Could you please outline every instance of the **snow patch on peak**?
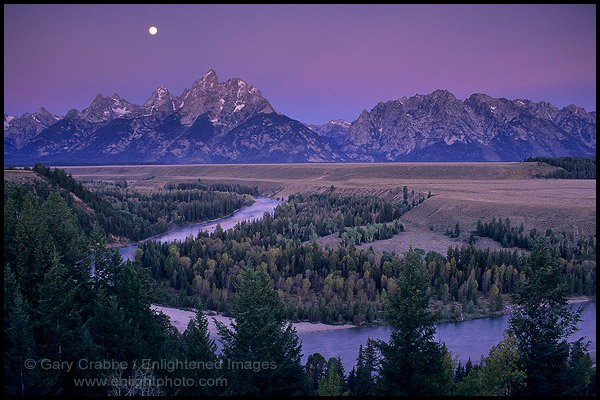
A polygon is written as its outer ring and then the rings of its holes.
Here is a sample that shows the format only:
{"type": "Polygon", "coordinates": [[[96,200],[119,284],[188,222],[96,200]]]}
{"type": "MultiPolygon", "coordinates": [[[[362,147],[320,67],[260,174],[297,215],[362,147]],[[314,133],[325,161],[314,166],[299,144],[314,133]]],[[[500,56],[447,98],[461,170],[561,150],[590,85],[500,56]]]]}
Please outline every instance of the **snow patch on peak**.
{"type": "Polygon", "coordinates": [[[161,86],[156,89],[157,100],[162,100],[163,97],[169,93],[167,88],[161,86]]]}
{"type": "Polygon", "coordinates": [[[5,130],[8,129],[9,126],[12,120],[13,120],[17,117],[13,116],[9,116],[5,114],[4,123],[4,128],[5,130]]]}
{"type": "Polygon", "coordinates": [[[326,124],[339,126],[346,128],[350,126],[351,124],[351,123],[341,119],[339,120],[331,120],[326,124]]]}
{"type": "Polygon", "coordinates": [[[449,136],[444,137],[444,141],[447,145],[451,145],[456,142],[462,142],[464,138],[465,137],[460,137],[460,138],[455,135],[450,135],[452,136],[447,137],[449,136]]]}
{"type": "Polygon", "coordinates": [[[126,107],[119,107],[117,108],[112,108],[112,111],[119,115],[119,116],[123,116],[123,115],[131,113],[131,111],[126,109],[126,107]]]}

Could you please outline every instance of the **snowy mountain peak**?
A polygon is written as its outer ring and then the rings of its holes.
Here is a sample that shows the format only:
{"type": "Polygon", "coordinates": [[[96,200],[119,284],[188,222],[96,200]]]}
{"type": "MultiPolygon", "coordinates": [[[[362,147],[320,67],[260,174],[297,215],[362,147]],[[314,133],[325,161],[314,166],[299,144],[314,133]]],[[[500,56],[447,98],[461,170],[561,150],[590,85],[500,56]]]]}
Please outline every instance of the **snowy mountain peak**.
{"type": "Polygon", "coordinates": [[[116,94],[110,97],[105,97],[100,94],[98,94],[91,104],[81,111],[81,116],[88,121],[94,123],[113,120],[113,119],[118,118],[137,110],[140,107],[132,104],[121,98],[116,94]]]}
{"type": "Polygon", "coordinates": [[[218,125],[236,125],[253,115],[257,113],[271,113],[275,111],[257,88],[238,78],[230,79],[224,82],[219,82],[215,71],[211,69],[193,84],[190,90],[185,89],[180,98],[182,105],[180,109],[181,123],[187,126],[192,124],[200,115],[207,114],[211,122],[218,125]]]}
{"type": "Polygon", "coordinates": [[[181,100],[170,93],[167,88],[161,86],[156,89],[148,100],[144,104],[142,108],[144,109],[144,115],[155,115],[162,119],[163,118],[180,108],[183,104],[181,100]]]}
{"type": "Polygon", "coordinates": [[[170,93],[166,87],[160,86],[154,91],[149,99],[145,102],[143,106],[146,107],[158,104],[158,103],[162,104],[165,100],[169,100],[175,98],[170,93]]]}

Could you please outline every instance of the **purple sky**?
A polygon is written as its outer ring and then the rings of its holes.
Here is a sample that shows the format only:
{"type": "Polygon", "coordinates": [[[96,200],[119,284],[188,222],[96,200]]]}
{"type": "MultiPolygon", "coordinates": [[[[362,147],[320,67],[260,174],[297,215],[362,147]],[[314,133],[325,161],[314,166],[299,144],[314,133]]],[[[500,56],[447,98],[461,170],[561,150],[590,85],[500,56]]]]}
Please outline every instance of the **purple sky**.
{"type": "Polygon", "coordinates": [[[177,97],[212,67],[221,81],[238,77],[258,88],[276,109],[293,118],[307,123],[322,124],[332,119],[355,120],[363,109],[370,110],[379,102],[446,89],[462,101],[473,93],[484,93],[494,97],[521,98],[549,102],[561,108],[573,103],[590,111],[596,111],[596,5],[272,5],[8,5],[4,4],[4,113],[19,115],[44,107],[53,114],[64,115],[71,107],[81,111],[99,94],[110,96],[115,93],[132,103],[143,104],[158,86],[165,86],[177,97]],[[158,34],[152,37],[147,31],[150,25],[158,26],[158,34]]]}

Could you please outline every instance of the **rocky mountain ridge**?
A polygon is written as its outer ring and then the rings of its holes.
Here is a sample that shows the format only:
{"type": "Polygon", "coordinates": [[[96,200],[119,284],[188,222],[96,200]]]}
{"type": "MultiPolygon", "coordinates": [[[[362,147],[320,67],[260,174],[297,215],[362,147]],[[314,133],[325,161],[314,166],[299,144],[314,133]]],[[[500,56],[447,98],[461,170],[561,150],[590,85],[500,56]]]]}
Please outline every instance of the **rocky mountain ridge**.
{"type": "Polygon", "coordinates": [[[52,164],[145,163],[163,163],[346,162],[423,161],[518,161],[528,156],[594,156],[596,141],[596,114],[572,105],[559,109],[551,104],[523,99],[510,100],[477,93],[462,101],[446,90],[437,90],[427,95],[417,95],[379,103],[369,111],[364,110],[354,122],[334,120],[322,125],[307,125],[286,116],[276,110],[257,88],[238,78],[221,82],[212,68],[179,96],[172,95],[165,86],[157,88],[143,105],[132,104],[114,93],[110,98],[99,95],[82,112],[72,109],[64,117],[52,115],[42,108],[35,113],[16,117],[5,115],[4,146],[5,163],[26,164],[41,162],[52,164]]]}
{"type": "Polygon", "coordinates": [[[220,83],[215,72],[212,68],[179,96],[174,96],[165,87],[159,87],[141,107],[120,98],[117,94],[110,97],[99,95],[82,111],[70,110],[64,118],[56,118],[55,123],[35,128],[36,134],[28,134],[28,140],[16,140],[24,122],[23,117],[10,119],[5,114],[5,162],[20,163],[28,162],[61,163],[193,163],[248,162],[320,162],[341,160],[325,140],[302,124],[276,111],[255,87],[237,78],[220,83]]]}
{"type": "Polygon", "coordinates": [[[463,102],[446,90],[438,90],[428,95],[420,95],[377,104],[370,112],[364,110],[356,121],[351,124],[340,151],[353,160],[381,161],[519,161],[531,154],[543,156],[595,156],[596,132],[595,113],[587,113],[583,108],[569,106],[560,110],[551,104],[544,102],[535,103],[529,100],[516,100],[498,99],[482,94],[473,94],[463,102]]]}

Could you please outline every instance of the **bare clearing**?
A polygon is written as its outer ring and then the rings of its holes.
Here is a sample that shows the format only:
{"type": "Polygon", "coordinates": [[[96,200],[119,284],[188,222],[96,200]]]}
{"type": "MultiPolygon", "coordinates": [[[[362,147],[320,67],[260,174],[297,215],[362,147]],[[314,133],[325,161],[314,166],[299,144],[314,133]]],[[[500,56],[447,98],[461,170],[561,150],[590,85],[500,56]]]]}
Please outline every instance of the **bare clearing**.
{"type": "MultiPolygon", "coordinates": [[[[381,253],[385,251],[390,252],[394,252],[400,256],[411,248],[422,249],[428,251],[435,251],[445,256],[449,247],[461,246],[466,244],[469,234],[462,235],[458,238],[451,238],[442,233],[425,228],[404,223],[405,231],[398,234],[389,239],[375,241],[370,243],[364,243],[355,247],[358,249],[369,249],[371,246],[375,252],[381,253]]],[[[334,249],[341,242],[338,233],[320,238],[316,241],[323,246],[328,246],[334,249]]],[[[502,249],[501,245],[489,238],[477,238],[475,245],[476,248],[485,248],[502,249]]]]}
{"type": "Polygon", "coordinates": [[[432,246],[445,246],[443,233],[458,222],[463,232],[474,229],[477,220],[487,221],[494,217],[509,217],[514,227],[523,223],[526,230],[534,228],[544,231],[549,228],[555,231],[590,235],[596,232],[596,180],[535,179],[534,175],[547,173],[557,169],[546,164],[514,162],[472,163],[407,163],[293,164],[157,165],[59,167],[71,173],[77,179],[112,181],[125,178],[130,186],[141,188],[158,188],[168,183],[191,182],[200,179],[207,182],[237,183],[258,186],[266,196],[285,198],[295,192],[322,192],[334,185],[337,193],[364,193],[382,195],[396,194],[404,186],[426,195],[430,192],[434,195],[402,217],[406,227],[412,226],[413,234],[436,234],[431,238],[432,246]]]}
{"type": "MultiPolygon", "coordinates": [[[[186,329],[190,320],[197,314],[192,311],[188,311],[175,308],[156,305],[152,305],[153,310],[164,313],[169,319],[172,325],[175,326],[182,334],[186,329]]],[[[327,331],[342,329],[354,328],[356,326],[350,324],[338,325],[329,325],[321,323],[300,322],[296,322],[292,324],[297,333],[301,333],[327,331]]],[[[207,313],[208,330],[210,335],[214,336],[218,335],[217,327],[214,321],[215,319],[230,328],[232,319],[211,311],[207,313]]]]}

